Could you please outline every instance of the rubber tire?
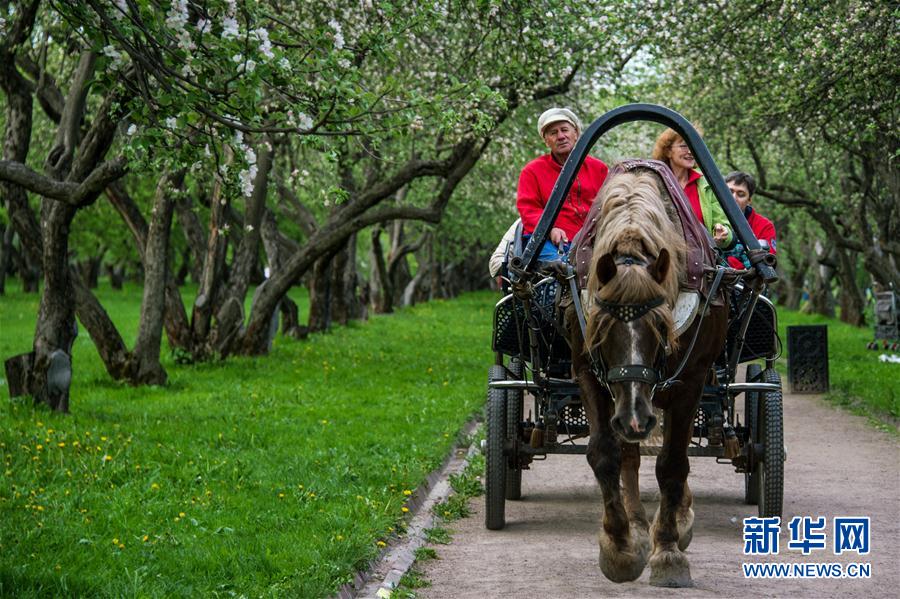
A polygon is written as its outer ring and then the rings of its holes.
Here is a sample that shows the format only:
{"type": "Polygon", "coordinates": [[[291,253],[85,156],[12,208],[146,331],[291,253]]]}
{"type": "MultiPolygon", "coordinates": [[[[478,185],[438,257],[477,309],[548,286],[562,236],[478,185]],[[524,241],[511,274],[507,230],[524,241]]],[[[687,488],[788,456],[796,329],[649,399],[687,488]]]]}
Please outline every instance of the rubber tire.
{"type": "MultiPolygon", "coordinates": [[[[750,434],[748,443],[759,443],[758,407],[759,403],[759,391],[749,391],[744,393],[744,410],[745,426],[749,428],[750,434]]],[[[749,471],[744,473],[744,487],[745,493],[744,502],[749,505],[757,505],[759,496],[759,462],[749,465],[749,471]]],[[[761,381],[762,367],[758,364],[752,363],[747,366],[746,373],[746,382],[761,381]]]]}
{"type": "MultiPolygon", "coordinates": [[[[507,458],[503,451],[506,435],[506,393],[502,390],[488,387],[487,403],[485,461],[485,525],[488,530],[499,530],[505,527],[505,492],[507,472],[507,458]]],[[[489,381],[505,380],[506,375],[504,366],[494,365],[489,370],[489,381]]]]}
{"type": "MultiPolygon", "coordinates": [[[[523,390],[506,390],[507,412],[507,439],[521,443],[521,439],[515,440],[519,433],[518,426],[523,419],[523,390]]],[[[508,464],[506,479],[505,499],[510,500],[521,500],[522,469],[516,467],[512,464],[508,464]]],[[[508,367],[513,379],[522,380],[524,371],[523,364],[519,358],[512,358],[508,367]]]]}
{"type": "MultiPolygon", "coordinates": [[[[763,445],[763,458],[759,471],[760,477],[758,511],[760,517],[781,517],[783,505],[784,471],[783,398],[781,391],[768,391],[763,394],[764,400],[759,407],[760,441],[763,445]]],[[[763,382],[781,384],[780,375],[772,368],[763,371],[763,382]]]]}

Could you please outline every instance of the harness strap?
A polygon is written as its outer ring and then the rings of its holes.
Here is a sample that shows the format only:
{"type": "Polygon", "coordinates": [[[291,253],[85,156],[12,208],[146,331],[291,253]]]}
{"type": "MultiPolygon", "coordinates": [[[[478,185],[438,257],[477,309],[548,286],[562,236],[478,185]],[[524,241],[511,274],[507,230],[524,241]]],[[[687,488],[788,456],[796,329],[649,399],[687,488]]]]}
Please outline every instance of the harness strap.
{"type": "MultiPolygon", "coordinates": [[[[570,265],[567,277],[578,322],[586,347],[586,321],[580,293],[577,287],[577,281],[574,269],[570,265]]],[[[605,375],[606,369],[601,356],[596,356],[592,348],[588,347],[588,355],[591,365],[591,370],[599,382],[609,389],[607,379],[605,375]]]]}
{"type": "Polygon", "coordinates": [[[711,298],[716,295],[724,275],[726,268],[719,266],[716,269],[716,274],[713,281],[704,303],[695,332],[687,349],[680,363],[674,373],[658,386],[659,390],[665,390],[681,381],[676,380],[688,361],[698,337],[704,319],[708,310],[711,298]]]}
{"type": "Polygon", "coordinates": [[[611,369],[607,374],[607,382],[611,384],[621,381],[637,381],[646,383],[650,385],[656,385],[660,378],[656,368],[650,368],[644,365],[626,365],[624,366],[617,366],[611,369]]]}

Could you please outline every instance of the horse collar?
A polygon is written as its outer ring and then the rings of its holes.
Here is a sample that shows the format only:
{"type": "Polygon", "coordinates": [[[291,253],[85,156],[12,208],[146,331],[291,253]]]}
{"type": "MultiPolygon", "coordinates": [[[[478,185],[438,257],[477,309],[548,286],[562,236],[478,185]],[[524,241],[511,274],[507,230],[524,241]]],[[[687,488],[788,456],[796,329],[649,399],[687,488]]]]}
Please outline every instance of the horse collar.
{"type": "Polygon", "coordinates": [[[630,322],[638,319],[647,314],[650,310],[663,304],[665,300],[661,296],[650,300],[642,304],[624,304],[608,302],[601,300],[596,301],[597,305],[617,319],[624,322],[630,322]]]}

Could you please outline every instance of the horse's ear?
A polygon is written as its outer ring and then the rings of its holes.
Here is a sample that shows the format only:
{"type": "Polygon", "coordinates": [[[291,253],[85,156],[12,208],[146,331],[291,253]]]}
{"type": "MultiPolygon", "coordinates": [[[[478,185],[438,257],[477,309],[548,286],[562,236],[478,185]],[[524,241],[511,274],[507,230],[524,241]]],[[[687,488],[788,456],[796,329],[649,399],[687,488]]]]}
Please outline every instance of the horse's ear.
{"type": "Polygon", "coordinates": [[[598,261],[596,268],[596,273],[601,285],[605,285],[615,276],[617,269],[615,261],[611,253],[604,254],[598,261]]]}
{"type": "Polygon", "coordinates": [[[656,259],[647,267],[653,279],[658,283],[662,283],[668,273],[671,264],[669,252],[664,248],[663,248],[656,259]]]}

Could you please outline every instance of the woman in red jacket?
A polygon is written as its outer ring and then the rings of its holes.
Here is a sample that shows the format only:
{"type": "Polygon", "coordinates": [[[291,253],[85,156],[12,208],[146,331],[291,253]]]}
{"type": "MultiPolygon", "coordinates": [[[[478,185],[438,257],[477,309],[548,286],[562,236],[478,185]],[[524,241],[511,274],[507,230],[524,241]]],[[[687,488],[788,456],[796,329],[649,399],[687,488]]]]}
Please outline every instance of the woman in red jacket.
{"type": "MultiPolygon", "coordinates": [[[[551,108],[539,116],[537,130],[550,152],[531,161],[521,171],[517,193],[517,207],[523,223],[523,234],[528,237],[533,233],[565,162],[574,148],[581,131],[581,122],[571,110],[564,108],[551,108]]],[[[581,228],[596,196],[608,173],[608,167],[598,159],[588,156],[579,170],[550,233],[550,237],[542,249],[539,259],[543,261],[566,260],[570,242],[581,228]]]]}

